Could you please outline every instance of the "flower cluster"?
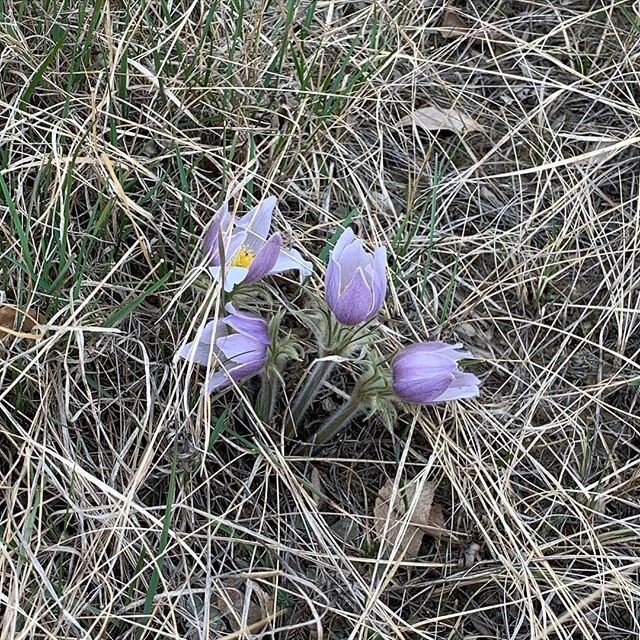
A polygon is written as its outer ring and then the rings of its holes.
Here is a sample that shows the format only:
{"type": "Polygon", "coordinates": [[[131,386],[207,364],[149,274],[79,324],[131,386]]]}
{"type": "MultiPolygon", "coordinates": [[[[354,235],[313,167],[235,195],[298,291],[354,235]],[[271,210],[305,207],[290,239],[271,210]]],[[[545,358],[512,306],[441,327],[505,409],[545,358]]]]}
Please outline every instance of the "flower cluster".
{"type": "MultiPolygon", "coordinates": [[[[296,389],[288,411],[288,435],[300,435],[302,419],[330,374],[337,359],[328,356],[350,357],[356,345],[378,340],[371,325],[384,303],[387,286],[387,255],[384,246],[369,252],[350,227],[342,232],[329,256],[325,277],[325,306],[296,314],[317,336],[318,357],[305,379],[296,389]]],[[[477,396],[479,392],[479,380],[474,374],[462,372],[459,361],[472,358],[472,354],[461,349],[462,345],[436,341],[412,344],[402,349],[392,358],[390,368],[370,363],[368,371],[355,385],[349,401],[313,433],[309,445],[325,441],[346,424],[364,405],[379,406],[381,401],[401,401],[413,404],[429,404],[477,396]]],[[[271,325],[256,313],[239,310],[229,301],[220,316],[201,327],[193,341],[186,343],[175,355],[207,369],[206,392],[212,393],[261,373],[263,380],[261,407],[267,407],[262,418],[271,419],[278,402],[273,383],[282,380],[283,353],[293,357],[299,351],[277,335],[278,322],[271,325]]],[[[271,275],[291,271],[297,272],[301,282],[312,273],[312,266],[296,249],[285,249],[280,233],[271,233],[272,217],[277,205],[275,197],[267,197],[241,217],[234,218],[226,203],[213,218],[204,236],[203,247],[204,259],[209,272],[231,298],[248,285],[271,275]]]]}

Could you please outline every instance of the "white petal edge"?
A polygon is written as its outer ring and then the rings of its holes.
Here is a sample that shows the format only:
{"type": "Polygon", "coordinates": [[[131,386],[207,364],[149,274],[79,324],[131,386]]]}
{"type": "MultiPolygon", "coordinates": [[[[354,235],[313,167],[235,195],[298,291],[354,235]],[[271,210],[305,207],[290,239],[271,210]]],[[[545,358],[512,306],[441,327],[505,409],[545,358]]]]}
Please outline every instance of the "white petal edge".
{"type": "Polygon", "coordinates": [[[290,270],[298,270],[300,273],[300,279],[311,275],[313,271],[313,267],[312,263],[303,259],[301,254],[295,249],[291,249],[287,250],[281,250],[281,251],[275,264],[269,273],[271,274],[284,272],[290,270]]]}
{"type": "MultiPolygon", "coordinates": [[[[245,267],[226,266],[225,271],[225,275],[224,290],[227,292],[231,292],[235,286],[241,283],[245,279],[249,269],[245,267]]],[[[208,268],[211,275],[215,280],[220,281],[221,279],[222,268],[219,266],[213,266],[208,268]]]]}

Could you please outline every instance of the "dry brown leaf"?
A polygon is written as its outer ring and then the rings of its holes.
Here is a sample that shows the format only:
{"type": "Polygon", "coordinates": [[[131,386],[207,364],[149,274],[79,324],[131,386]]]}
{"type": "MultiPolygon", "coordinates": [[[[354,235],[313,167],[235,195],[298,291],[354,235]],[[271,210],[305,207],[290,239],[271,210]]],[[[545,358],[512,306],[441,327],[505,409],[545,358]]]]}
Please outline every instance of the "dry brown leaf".
{"type": "Polygon", "coordinates": [[[428,523],[428,527],[423,531],[427,534],[439,539],[445,530],[445,520],[442,506],[438,503],[433,503],[429,514],[428,523]]]}
{"type": "Polygon", "coordinates": [[[477,562],[481,561],[480,552],[480,546],[476,543],[472,543],[464,548],[463,553],[460,564],[464,567],[468,568],[472,566],[477,562]]]}
{"type": "Polygon", "coordinates": [[[396,490],[396,494],[392,502],[394,484],[393,480],[389,479],[378,493],[374,507],[374,528],[382,543],[392,547],[400,537],[399,547],[401,557],[408,560],[418,557],[423,537],[427,534],[439,537],[444,530],[444,520],[441,505],[434,505],[433,501],[436,485],[430,482],[419,483],[414,481],[403,488],[396,490]],[[414,507],[407,524],[407,512],[414,507]]]}
{"type": "Polygon", "coordinates": [[[455,9],[445,8],[440,23],[439,31],[443,38],[453,38],[466,37],[471,40],[476,41],[484,41],[488,38],[494,40],[499,40],[499,34],[484,27],[480,29],[470,27],[463,19],[455,9]]]}
{"type": "Polygon", "coordinates": [[[440,25],[442,31],[441,33],[444,38],[453,38],[463,36],[468,34],[470,30],[468,26],[456,12],[446,7],[443,12],[443,16],[440,25]]]}
{"type": "Polygon", "coordinates": [[[312,494],[312,498],[315,503],[317,508],[320,509],[324,503],[326,499],[324,492],[323,483],[321,477],[320,472],[314,467],[311,472],[311,485],[313,489],[312,494]]]}
{"type": "Polygon", "coordinates": [[[233,576],[221,579],[221,591],[216,592],[216,606],[226,618],[230,626],[236,631],[249,628],[254,632],[258,632],[267,624],[273,613],[274,600],[270,594],[255,581],[237,576],[233,576]]]}
{"type": "MultiPolygon", "coordinates": [[[[493,338],[493,331],[491,327],[484,327],[481,322],[463,322],[456,327],[456,333],[461,340],[472,352],[476,358],[482,358],[491,359],[495,358],[493,338]]],[[[499,347],[495,349],[499,352],[499,347]]]]}
{"type": "Polygon", "coordinates": [[[469,116],[458,110],[453,108],[446,110],[433,106],[421,108],[402,118],[398,123],[399,127],[409,126],[414,124],[428,131],[447,130],[460,134],[466,131],[483,131],[482,126],[469,116]]]}
{"type": "Polygon", "coordinates": [[[5,304],[0,306],[0,342],[4,341],[8,342],[12,337],[16,337],[32,339],[40,339],[42,336],[38,333],[32,333],[34,328],[39,324],[39,320],[36,314],[31,310],[27,312],[13,305],[5,304]]]}

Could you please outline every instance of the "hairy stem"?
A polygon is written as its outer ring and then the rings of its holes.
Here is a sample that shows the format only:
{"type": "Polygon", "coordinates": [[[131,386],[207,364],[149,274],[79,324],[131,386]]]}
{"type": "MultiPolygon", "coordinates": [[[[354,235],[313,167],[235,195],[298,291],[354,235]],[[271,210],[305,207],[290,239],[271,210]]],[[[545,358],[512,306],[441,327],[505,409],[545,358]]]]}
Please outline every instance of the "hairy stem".
{"type": "Polygon", "coordinates": [[[335,363],[332,361],[324,360],[316,363],[303,386],[295,397],[291,409],[291,420],[287,423],[286,434],[289,437],[293,436],[298,425],[301,421],[325,381],[331,372],[335,363]]]}
{"type": "Polygon", "coordinates": [[[275,411],[280,383],[279,377],[272,372],[265,371],[262,376],[262,383],[260,396],[259,413],[260,418],[264,423],[269,423],[273,417],[275,411]]]}
{"type": "Polygon", "coordinates": [[[331,416],[322,424],[312,437],[309,442],[301,445],[294,452],[300,455],[309,453],[317,445],[324,444],[345,427],[349,424],[349,423],[362,408],[362,403],[358,393],[354,393],[350,399],[346,402],[331,416]]]}

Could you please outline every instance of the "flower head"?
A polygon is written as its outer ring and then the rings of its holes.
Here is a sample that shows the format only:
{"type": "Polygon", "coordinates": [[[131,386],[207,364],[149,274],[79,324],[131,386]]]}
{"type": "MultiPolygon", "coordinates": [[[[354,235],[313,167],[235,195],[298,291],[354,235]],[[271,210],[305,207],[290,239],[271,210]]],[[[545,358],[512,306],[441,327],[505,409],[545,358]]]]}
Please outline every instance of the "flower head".
{"type": "Polygon", "coordinates": [[[365,251],[362,240],[357,238],[351,228],[347,228],[341,235],[331,253],[328,264],[325,283],[325,300],[338,320],[345,325],[356,325],[374,317],[382,305],[386,292],[386,250],[383,246],[376,248],[373,254],[365,251]]]}
{"type": "Polygon", "coordinates": [[[264,367],[270,342],[267,322],[258,316],[250,313],[237,311],[230,302],[225,308],[228,314],[217,321],[211,321],[205,325],[196,340],[186,344],[177,352],[176,357],[183,358],[204,366],[212,362],[212,370],[217,368],[206,383],[206,392],[210,393],[256,374],[264,367]]]}
{"type": "Polygon", "coordinates": [[[461,344],[452,345],[442,342],[424,342],[411,345],[398,352],[392,363],[392,383],[395,394],[401,399],[410,403],[424,404],[477,396],[479,392],[478,386],[480,382],[474,374],[461,372],[457,363],[460,359],[473,357],[470,352],[460,351],[461,344]]]}
{"type": "Polygon", "coordinates": [[[265,199],[243,216],[233,221],[227,203],[216,213],[208,228],[203,241],[203,249],[211,274],[218,279],[224,272],[224,289],[228,292],[241,282],[251,282],[271,274],[292,270],[298,270],[301,278],[311,274],[312,266],[310,262],[304,260],[296,249],[286,250],[282,248],[282,238],[278,232],[269,236],[273,212],[278,201],[272,196],[265,199]]]}

